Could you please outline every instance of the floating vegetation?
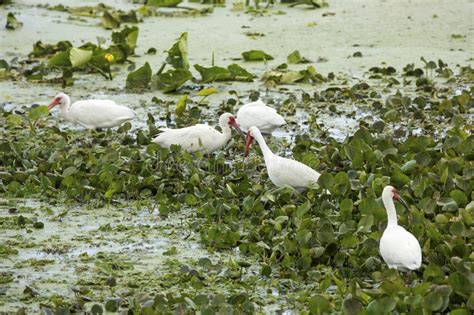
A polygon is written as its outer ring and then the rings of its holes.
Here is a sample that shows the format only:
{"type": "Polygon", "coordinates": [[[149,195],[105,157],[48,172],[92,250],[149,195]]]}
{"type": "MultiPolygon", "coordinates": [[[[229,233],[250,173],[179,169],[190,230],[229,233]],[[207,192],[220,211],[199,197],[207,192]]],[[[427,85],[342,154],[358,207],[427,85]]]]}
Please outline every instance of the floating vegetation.
{"type": "Polygon", "coordinates": [[[23,24],[23,23],[17,20],[15,16],[12,12],[9,12],[7,15],[7,22],[5,26],[5,28],[10,30],[14,30],[22,26],[23,24]]]}

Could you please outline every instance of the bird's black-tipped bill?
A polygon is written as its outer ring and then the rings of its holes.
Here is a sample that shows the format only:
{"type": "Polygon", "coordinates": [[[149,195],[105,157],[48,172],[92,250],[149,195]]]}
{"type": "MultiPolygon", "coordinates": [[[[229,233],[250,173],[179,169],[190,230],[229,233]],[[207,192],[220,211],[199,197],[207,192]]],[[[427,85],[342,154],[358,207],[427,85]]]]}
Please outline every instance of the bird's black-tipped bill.
{"type": "Polygon", "coordinates": [[[407,202],[401,197],[399,195],[398,201],[408,210],[409,210],[409,206],[407,202]]]}

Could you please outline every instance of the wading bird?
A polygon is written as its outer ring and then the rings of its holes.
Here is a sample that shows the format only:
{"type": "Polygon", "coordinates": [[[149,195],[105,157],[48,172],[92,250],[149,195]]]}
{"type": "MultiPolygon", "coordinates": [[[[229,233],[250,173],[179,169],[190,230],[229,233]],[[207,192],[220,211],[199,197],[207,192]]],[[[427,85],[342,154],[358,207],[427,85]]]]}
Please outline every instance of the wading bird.
{"type": "Polygon", "coordinates": [[[413,270],[417,269],[421,266],[422,256],[421,248],[419,243],[415,236],[397,224],[397,216],[395,206],[393,200],[396,200],[400,202],[408,209],[408,205],[406,203],[398,194],[396,189],[391,186],[386,186],[383,191],[382,196],[383,203],[386,209],[388,218],[387,226],[380,240],[380,244],[379,248],[381,256],[390,268],[400,270],[413,270]]]}
{"type": "Polygon", "coordinates": [[[113,100],[83,100],[75,102],[71,105],[70,97],[64,93],[58,93],[48,106],[49,111],[57,105],[60,107],[60,114],[63,119],[70,122],[78,124],[88,129],[105,128],[109,128],[119,126],[125,122],[133,119],[135,115],[134,111],[127,107],[116,104],[113,100]]]}
{"type": "Polygon", "coordinates": [[[260,100],[252,102],[242,106],[237,113],[237,120],[242,130],[247,131],[251,126],[255,126],[259,129],[261,133],[266,134],[271,134],[274,130],[280,126],[285,125],[286,123],[283,117],[277,113],[275,109],[267,106],[260,100]]]}
{"type": "Polygon", "coordinates": [[[206,153],[210,153],[223,146],[228,142],[231,137],[231,127],[234,127],[241,134],[241,130],[234,116],[229,113],[223,113],[219,119],[219,125],[222,129],[222,133],[213,128],[208,125],[202,124],[198,124],[193,126],[177,129],[161,128],[162,132],[152,141],[163,147],[169,148],[173,144],[181,146],[185,151],[192,152],[200,151],[206,153]]]}
{"type": "Polygon", "coordinates": [[[249,128],[247,135],[247,142],[244,154],[244,158],[248,155],[249,148],[254,138],[257,141],[263,154],[269,178],[276,186],[281,187],[287,185],[292,187],[301,192],[311,185],[317,182],[320,175],[319,173],[308,166],[300,162],[275,155],[268,147],[260,131],[257,127],[253,126],[249,128]]]}

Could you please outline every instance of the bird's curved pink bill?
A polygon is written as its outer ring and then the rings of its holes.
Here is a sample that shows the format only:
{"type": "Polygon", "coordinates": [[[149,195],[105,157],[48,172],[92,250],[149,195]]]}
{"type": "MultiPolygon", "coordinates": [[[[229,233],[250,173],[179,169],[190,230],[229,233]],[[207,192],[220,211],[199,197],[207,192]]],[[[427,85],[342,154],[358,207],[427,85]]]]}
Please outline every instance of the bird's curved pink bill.
{"type": "Polygon", "coordinates": [[[391,192],[393,193],[393,199],[399,201],[408,211],[409,207],[407,203],[398,193],[395,189],[391,192]]]}
{"type": "Polygon", "coordinates": [[[247,141],[245,149],[243,156],[244,160],[245,158],[248,154],[251,143],[252,145],[253,138],[250,133],[249,131],[247,134],[247,141]]]}
{"type": "Polygon", "coordinates": [[[228,122],[230,126],[231,126],[236,129],[239,133],[241,135],[245,138],[245,137],[239,125],[234,117],[230,117],[228,122]]]}
{"type": "Polygon", "coordinates": [[[52,101],[48,106],[48,110],[50,110],[60,103],[61,100],[59,99],[61,98],[55,97],[52,101]]]}

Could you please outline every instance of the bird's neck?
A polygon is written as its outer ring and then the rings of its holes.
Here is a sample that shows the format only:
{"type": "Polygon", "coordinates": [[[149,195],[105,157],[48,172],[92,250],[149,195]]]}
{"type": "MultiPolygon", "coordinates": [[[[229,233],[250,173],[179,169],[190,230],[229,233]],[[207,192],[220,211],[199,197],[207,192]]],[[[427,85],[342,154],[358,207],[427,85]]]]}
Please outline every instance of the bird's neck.
{"type": "Polygon", "coordinates": [[[267,145],[265,140],[261,134],[257,134],[259,135],[254,135],[254,137],[257,141],[258,142],[264,157],[266,159],[271,158],[269,157],[273,156],[273,152],[269,149],[268,145],[267,145]]]}
{"type": "Polygon", "coordinates": [[[394,203],[392,198],[384,198],[383,201],[385,207],[387,212],[388,222],[388,226],[397,226],[398,224],[396,211],[394,203]]]}
{"type": "Polygon", "coordinates": [[[224,144],[228,142],[230,139],[232,135],[232,131],[230,127],[226,124],[225,126],[221,126],[222,131],[221,135],[221,140],[224,144]]]}
{"type": "Polygon", "coordinates": [[[60,113],[61,117],[65,120],[69,120],[69,117],[70,103],[68,102],[65,103],[60,105],[60,113]]]}

